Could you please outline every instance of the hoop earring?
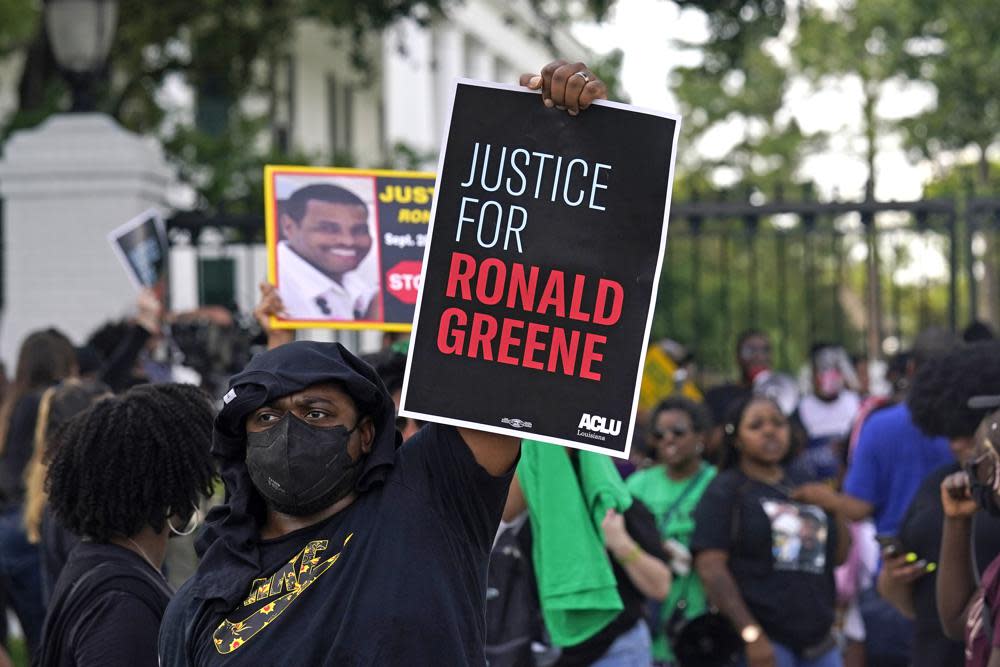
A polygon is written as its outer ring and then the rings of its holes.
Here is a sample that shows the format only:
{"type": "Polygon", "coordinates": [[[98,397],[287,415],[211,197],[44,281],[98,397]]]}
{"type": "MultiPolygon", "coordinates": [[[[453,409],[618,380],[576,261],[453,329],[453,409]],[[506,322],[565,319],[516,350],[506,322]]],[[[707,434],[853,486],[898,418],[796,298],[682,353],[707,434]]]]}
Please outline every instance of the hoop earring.
{"type": "Polygon", "coordinates": [[[699,457],[703,454],[704,450],[704,444],[700,442],[696,444],[696,453],[699,457]]]}
{"type": "Polygon", "coordinates": [[[181,536],[189,536],[200,526],[203,520],[202,514],[200,508],[192,501],[193,512],[188,522],[184,527],[183,530],[179,530],[173,526],[171,519],[172,514],[167,516],[167,524],[170,530],[174,535],[181,536]]]}

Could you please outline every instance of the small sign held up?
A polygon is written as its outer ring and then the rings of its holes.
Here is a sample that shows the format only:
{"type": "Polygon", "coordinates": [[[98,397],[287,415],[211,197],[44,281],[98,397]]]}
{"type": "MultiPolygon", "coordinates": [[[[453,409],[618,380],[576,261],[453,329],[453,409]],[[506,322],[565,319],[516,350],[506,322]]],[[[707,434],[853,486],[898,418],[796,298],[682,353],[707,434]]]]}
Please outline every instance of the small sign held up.
{"type": "Polygon", "coordinates": [[[277,328],[379,329],[389,331],[410,331],[418,290],[434,188],[433,173],[267,165],[265,169],[265,204],[269,279],[277,288],[288,316],[272,320],[277,328]]]}
{"type": "Polygon", "coordinates": [[[168,264],[169,250],[165,224],[159,210],[149,209],[111,231],[107,238],[113,250],[123,265],[130,280],[137,289],[154,289],[162,300],[168,264]]]}

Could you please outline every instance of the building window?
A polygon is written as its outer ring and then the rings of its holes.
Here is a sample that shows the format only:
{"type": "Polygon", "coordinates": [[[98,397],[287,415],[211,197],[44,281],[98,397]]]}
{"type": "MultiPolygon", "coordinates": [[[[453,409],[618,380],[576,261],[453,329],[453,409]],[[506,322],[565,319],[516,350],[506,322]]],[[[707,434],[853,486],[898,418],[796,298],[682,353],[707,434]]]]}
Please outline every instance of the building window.
{"type": "Polygon", "coordinates": [[[235,290],[235,263],[232,258],[223,257],[219,258],[200,258],[198,264],[199,306],[217,305],[230,308],[236,305],[235,290]]]}
{"type": "Polygon", "coordinates": [[[353,160],[353,115],[354,91],[353,87],[338,80],[334,75],[330,74],[327,78],[327,102],[329,125],[330,155],[332,163],[337,166],[352,166],[353,160]]]}
{"type": "Polygon", "coordinates": [[[291,56],[286,56],[277,63],[272,74],[272,126],[273,132],[272,139],[274,148],[278,151],[285,153],[290,152],[293,140],[293,134],[295,79],[295,62],[291,56]]]}

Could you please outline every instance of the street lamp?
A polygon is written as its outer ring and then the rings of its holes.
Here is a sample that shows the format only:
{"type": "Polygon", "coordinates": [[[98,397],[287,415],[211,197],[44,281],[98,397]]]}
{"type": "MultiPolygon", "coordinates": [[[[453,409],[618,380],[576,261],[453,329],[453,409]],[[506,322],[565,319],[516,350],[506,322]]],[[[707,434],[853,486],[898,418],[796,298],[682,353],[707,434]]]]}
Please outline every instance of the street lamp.
{"type": "Polygon", "coordinates": [[[46,26],[53,53],[72,91],[73,99],[72,111],[92,111],[96,109],[95,85],[102,71],[114,37],[118,13],[118,0],[46,0],[44,10],[46,26]]]}

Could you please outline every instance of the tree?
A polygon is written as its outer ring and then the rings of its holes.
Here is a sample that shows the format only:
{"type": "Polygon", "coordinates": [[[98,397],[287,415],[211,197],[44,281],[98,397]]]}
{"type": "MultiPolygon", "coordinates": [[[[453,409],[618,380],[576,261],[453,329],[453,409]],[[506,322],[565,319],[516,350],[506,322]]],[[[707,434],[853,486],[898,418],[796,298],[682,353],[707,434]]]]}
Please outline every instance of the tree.
{"type": "MultiPolygon", "coordinates": [[[[140,0],[119,0],[119,23],[103,80],[97,92],[98,109],[111,115],[128,130],[159,136],[182,178],[196,189],[202,210],[235,213],[259,210],[261,167],[266,161],[297,161],[316,156],[292,155],[283,146],[261,146],[260,139],[275,104],[271,83],[297,22],[306,18],[344,31],[353,38],[352,60],[356,66],[372,67],[366,56],[365,35],[406,16],[425,23],[441,13],[448,0],[371,0],[362,4],[346,0],[248,0],[240,3],[223,0],[176,0],[156,5],[140,0]],[[166,112],[158,98],[166,79],[179,76],[196,91],[197,123],[166,121],[166,112]],[[269,108],[264,113],[248,114],[239,102],[254,96],[267,101],[269,108]]],[[[18,107],[0,135],[4,137],[17,129],[33,126],[51,114],[68,106],[68,93],[52,58],[43,22],[39,21],[37,5],[29,0],[0,0],[0,50],[21,45],[26,56],[18,87],[18,107]]]]}
{"type": "MultiPolygon", "coordinates": [[[[957,4],[939,0],[924,0],[918,5],[924,10],[912,44],[913,72],[935,88],[936,98],[934,106],[903,124],[908,145],[916,158],[925,158],[938,167],[939,175],[944,171],[942,159],[967,150],[973,152],[976,168],[971,173],[971,191],[981,193],[996,192],[995,181],[991,181],[989,154],[1000,140],[1000,92],[997,87],[1000,76],[1000,13],[991,0],[971,0],[957,4]]],[[[1000,274],[995,259],[998,240],[994,232],[984,233],[987,248],[984,255],[985,313],[994,326],[1000,325],[1000,274]]]]}

